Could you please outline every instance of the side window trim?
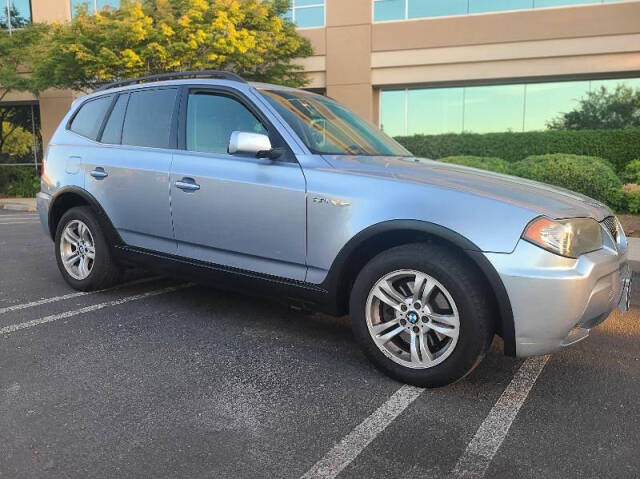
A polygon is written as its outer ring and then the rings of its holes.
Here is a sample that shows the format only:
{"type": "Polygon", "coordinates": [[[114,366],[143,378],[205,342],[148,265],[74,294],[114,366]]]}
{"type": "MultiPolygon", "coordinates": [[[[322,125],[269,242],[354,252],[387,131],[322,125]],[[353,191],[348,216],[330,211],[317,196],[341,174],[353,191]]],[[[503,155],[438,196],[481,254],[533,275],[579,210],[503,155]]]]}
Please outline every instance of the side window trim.
{"type": "Polygon", "coordinates": [[[159,150],[178,150],[178,136],[177,132],[178,128],[178,114],[181,103],[182,92],[184,88],[177,85],[164,85],[162,86],[143,87],[134,89],[128,89],[122,92],[122,94],[128,94],[127,104],[123,118],[122,131],[120,137],[120,145],[133,148],[149,148],[159,150]],[[169,138],[169,144],[167,148],[162,148],[150,146],[130,145],[123,143],[124,131],[124,126],[126,123],[127,115],[132,96],[136,93],[150,91],[157,91],[159,90],[174,90],[176,91],[173,109],[171,114],[169,138]]]}
{"type": "MultiPolygon", "coordinates": [[[[117,103],[119,98],[124,95],[128,95],[128,93],[119,93],[115,95],[114,94],[114,98],[104,118],[97,137],[95,141],[102,143],[102,138],[107,125],[110,118],[117,103]]],[[[123,118],[123,124],[121,128],[122,129],[124,125],[124,116],[123,118]]],[[[126,107],[125,109],[125,117],[126,115],[126,107]]],[[[127,100],[127,107],[128,105],[128,98],[127,100]]],[[[122,137],[120,134],[120,141],[122,137]]]]}
{"type": "Polygon", "coordinates": [[[297,163],[297,160],[289,146],[272,123],[256,105],[247,97],[237,90],[228,87],[207,85],[190,85],[182,87],[179,109],[177,131],[178,135],[177,150],[188,151],[186,143],[187,135],[186,131],[187,123],[187,111],[189,95],[193,93],[206,93],[214,95],[226,96],[238,102],[254,115],[267,131],[273,146],[276,147],[284,148],[284,154],[276,161],[297,163]]]}

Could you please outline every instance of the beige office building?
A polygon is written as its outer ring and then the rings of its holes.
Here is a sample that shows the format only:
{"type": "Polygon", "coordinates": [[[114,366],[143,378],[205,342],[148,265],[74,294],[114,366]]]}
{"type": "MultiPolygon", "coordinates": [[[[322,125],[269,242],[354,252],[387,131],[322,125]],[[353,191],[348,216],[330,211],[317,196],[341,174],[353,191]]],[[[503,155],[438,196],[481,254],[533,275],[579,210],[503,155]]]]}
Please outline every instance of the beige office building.
{"type": "MultiPolygon", "coordinates": [[[[612,89],[621,83],[640,88],[640,0],[291,0],[290,18],[298,25],[300,33],[311,39],[315,54],[301,62],[309,73],[309,87],[326,93],[382,127],[392,135],[541,130],[558,114],[570,110],[587,92],[604,87],[612,89]]],[[[69,21],[77,0],[9,0],[17,10],[34,21],[69,21]]],[[[73,92],[45,92],[37,103],[41,114],[42,134],[45,144],[73,98],[73,92]]],[[[12,95],[5,100],[15,105],[35,104],[36,100],[26,95],[12,95]]],[[[89,0],[90,9],[117,4],[117,0],[89,0]]]]}

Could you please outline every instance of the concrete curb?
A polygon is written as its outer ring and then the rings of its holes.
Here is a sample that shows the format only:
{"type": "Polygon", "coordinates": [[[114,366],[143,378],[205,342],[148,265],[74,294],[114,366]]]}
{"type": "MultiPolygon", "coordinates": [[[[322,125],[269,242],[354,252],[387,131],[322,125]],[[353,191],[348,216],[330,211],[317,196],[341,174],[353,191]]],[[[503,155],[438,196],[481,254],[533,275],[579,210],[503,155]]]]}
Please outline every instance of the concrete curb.
{"type": "Polygon", "coordinates": [[[25,212],[36,212],[36,202],[35,198],[7,198],[5,199],[0,199],[0,209],[12,211],[25,212]]]}

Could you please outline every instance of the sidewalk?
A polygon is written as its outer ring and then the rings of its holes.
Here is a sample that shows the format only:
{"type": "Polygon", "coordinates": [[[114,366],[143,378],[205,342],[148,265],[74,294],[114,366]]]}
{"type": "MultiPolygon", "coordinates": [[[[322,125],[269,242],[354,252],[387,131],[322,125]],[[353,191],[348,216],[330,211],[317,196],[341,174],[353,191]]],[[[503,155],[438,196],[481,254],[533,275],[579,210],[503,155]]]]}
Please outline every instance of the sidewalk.
{"type": "Polygon", "coordinates": [[[35,198],[0,198],[0,209],[16,211],[21,211],[36,212],[36,202],[35,198]]]}

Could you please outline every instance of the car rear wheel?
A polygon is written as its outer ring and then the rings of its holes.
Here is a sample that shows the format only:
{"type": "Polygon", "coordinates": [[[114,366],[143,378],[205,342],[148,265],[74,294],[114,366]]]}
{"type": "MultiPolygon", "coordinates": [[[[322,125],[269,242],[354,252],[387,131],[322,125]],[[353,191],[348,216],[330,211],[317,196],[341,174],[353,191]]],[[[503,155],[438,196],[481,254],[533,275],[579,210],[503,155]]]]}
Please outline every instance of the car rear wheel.
{"type": "Polygon", "coordinates": [[[91,208],[85,206],[72,208],[63,215],[58,224],[55,241],[56,259],[60,270],[64,278],[73,288],[84,291],[88,291],[106,288],[118,282],[121,277],[122,270],[113,260],[110,248],[99,224],[91,208]]]}
{"type": "Polygon", "coordinates": [[[465,262],[463,257],[440,245],[412,244],[391,249],[372,259],[358,275],[352,291],[350,308],[354,333],[365,353],[382,371],[401,381],[424,387],[437,387],[455,382],[473,370],[485,355],[494,334],[486,288],[476,270],[465,262]]]}

